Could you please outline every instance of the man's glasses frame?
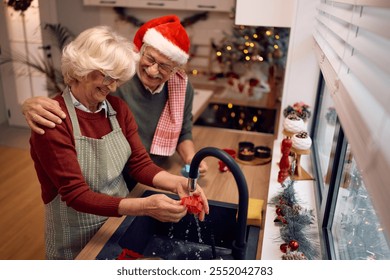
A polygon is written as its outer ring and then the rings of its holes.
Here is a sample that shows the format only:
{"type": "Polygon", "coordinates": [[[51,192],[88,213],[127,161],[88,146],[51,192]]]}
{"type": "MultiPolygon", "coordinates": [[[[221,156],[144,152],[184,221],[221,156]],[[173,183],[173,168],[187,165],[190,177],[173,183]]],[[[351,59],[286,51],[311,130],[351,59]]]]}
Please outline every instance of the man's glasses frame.
{"type": "Polygon", "coordinates": [[[158,65],[158,69],[160,73],[164,75],[168,75],[177,70],[178,68],[177,66],[173,66],[163,63],[161,63],[157,62],[155,58],[149,54],[146,53],[144,49],[143,52],[141,54],[148,64],[148,65],[152,66],[156,64],[158,65]]]}

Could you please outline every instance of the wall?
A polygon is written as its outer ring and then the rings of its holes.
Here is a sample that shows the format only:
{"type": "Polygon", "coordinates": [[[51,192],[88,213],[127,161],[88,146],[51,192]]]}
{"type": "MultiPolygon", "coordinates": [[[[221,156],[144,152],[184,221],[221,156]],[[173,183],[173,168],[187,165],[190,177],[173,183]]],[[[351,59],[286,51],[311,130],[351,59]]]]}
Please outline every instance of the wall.
{"type": "Polygon", "coordinates": [[[82,31],[90,27],[100,24],[100,8],[91,6],[84,6],[82,0],[70,0],[64,1],[56,0],[57,12],[57,16],[58,22],[65,26],[75,34],[78,34],[82,31]]]}
{"type": "MultiPolygon", "coordinates": [[[[58,22],[69,28],[74,34],[78,34],[85,29],[97,25],[108,25],[114,27],[114,29],[124,36],[132,39],[138,27],[128,22],[120,21],[113,8],[109,7],[84,6],[81,0],[71,0],[67,1],[57,1],[58,22]]],[[[230,13],[222,12],[209,12],[206,20],[201,20],[186,28],[191,40],[192,49],[200,52],[205,53],[205,57],[192,59],[191,63],[198,66],[199,65],[207,69],[209,64],[209,60],[207,56],[210,52],[210,43],[212,39],[217,42],[224,37],[224,33],[231,33],[231,28],[234,23],[234,19],[230,13]]],[[[174,13],[181,19],[183,19],[201,12],[201,11],[168,10],[150,9],[126,8],[126,14],[133,16],[144,22],[152,18],[174,13]]]]}
{"type": "Polygon", "coordinates": [[[1,74],[0,76],[0,124],[4,123],[7,121],[6,106],[5,108],[4,96],[2,88],[2,83],[1,74]]]}
{"type": "MultiPolygon", "coordinates": [[[[315,14],[315,8],[319,1],[307,0],[295,0],[295,4],[289,8],[292,16],[289,46],[281,109],[298,101],[303,101],[314,108],[319,74],[319,68],[314,53],[314,49],[313,32],[312,28],[315,14]]],[[[280,234],[279,227],[275,226],[274,220],[275,216],[275,207],[271,204],[267,204],[261,259],[270,260],[275,260],[280,259],[281,253],[279,247],[275,240],[280,234]]],[[[274,144],[273,149],[274,153],[270,177],[270,182],[268,196],[268,201],[275,196],[280,193],[280,183],[277,182],[279,168],[277,163],[279,162],[281,156],[280,149],[281,142],[284,136],[281,132],[283,128],[283,122],[284,118],[281,111],[278,138],[274,144]]],[[[298,198],[305,203],[305,207],[314,210],[314,215],[317,217],[315,202],[314,187],[312,180],[303,180],[295,183],[298,198]]],[[[240,17],[241,21],[236,24],[257,25],[261,23],[261,19],[252,17],[240,17]]],[[[308,171],[312,170],[309,156],[303,156],[301,164],[304,169],[308,171]]],[[[261,2],[251,2],[250,8],[254,10],[258,10],[262,9],[261,2]]],[[[237,9],[239,12],[240,4],[249,5],[249,0],[237,0],[237,9]]],[[[312,237],[318,239],[314,232],[319,232],[316,223],[311,229],[312,237]]]]}
{"type": "MultiPolygon", "coordinates": [[[[283,90],[283,97],[281,107],[282,109],[297,102],[302,101],[309,105],[313,111],[317,92],[318,81],[320,70],[314,53],[313,24],[315,20],[316,5],[318,5],[319,0],[297,0],[290,35],[290,40],[287,61],[287,65],[283,90]]],[[[279,125],[279,138],[283,136],[281,132],[283,128],[282,123],[285,117],[281,117],[279,125]]],[[[308,128],[310,128],[311,123],[309,118],[308,128]]]]}
{"type": "MultiPolygon", "coordinates": [[[[258,25],[271,24],[275,26],[291,26],[288,52],[281,107],[282,109],[296,102],[302,101],[313,108],[314,106],[319,74],[319,68],[314,54],[313,45],[313,35],[312,23],[314,22],[315,6],[318,5],[318,1],[308,0],[292,0],[272,2],[268,1],[260,1],[252,2],[248,0],[237,0],[237,13],[243,13],[237,16],[236,24],[253,25],[258,25]],[[263,11],[276,15],[273,17],[262,17],[261,13],[257,16],[249,16],[255,11],[263,11]]],[[[279,126],[278,138],[283,137],[281,132],[283,128],[282,122],[285,118],[281,115],[279,126]]]]}
{"type": "MultiPolygon", "coordinates": [[[[4,95],[3,86],[3,80],[0,72],[0,124],[1,124],[7,121],[7,117],[6,110],[4,95]]],[[[0,12],[0,41],[2,40],[1,38],[3,34],[6,34],[6,32],[5,17],[1,15],[3,15],[4,14],[0,12]]],[[[0,47],[1,51],[3,49],[2,44],[3,43],[0,43],[0,47]]]]}

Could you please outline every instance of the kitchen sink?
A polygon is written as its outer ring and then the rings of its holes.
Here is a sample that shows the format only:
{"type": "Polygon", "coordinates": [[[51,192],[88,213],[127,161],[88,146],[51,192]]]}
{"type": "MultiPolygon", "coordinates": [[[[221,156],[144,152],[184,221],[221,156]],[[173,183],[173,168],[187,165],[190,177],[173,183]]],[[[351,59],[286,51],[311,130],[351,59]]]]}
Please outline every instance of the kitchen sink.
{"type": "MultiPolygon", "coordinates": [[[[135,217],[127,216],[97,256],[96,259],[117,259],[123,250],[127,249],[140,255],[144,258],[158,258],[170,260],[201,259],[234,259],[232,252],[235,241],[236,231],[238,227],[237,220],[237,204],[232,204],[209,200],[210,210],[210,214],[206,216],[205,221],[201,222],[193,215],[188,214],[179,223],[164,223],[147,216],[135,217]]],[[[260,228],[255,226],[247,226],[246,231],[246,239],[244,259],[256,259],[256,255],[260,228]]],[[[152,191],[146,191],[143,195],[144,197],[157,193],[152,191]]],[[[176,195],[169,195],[171,198],[178,199],[176,195]]]]}

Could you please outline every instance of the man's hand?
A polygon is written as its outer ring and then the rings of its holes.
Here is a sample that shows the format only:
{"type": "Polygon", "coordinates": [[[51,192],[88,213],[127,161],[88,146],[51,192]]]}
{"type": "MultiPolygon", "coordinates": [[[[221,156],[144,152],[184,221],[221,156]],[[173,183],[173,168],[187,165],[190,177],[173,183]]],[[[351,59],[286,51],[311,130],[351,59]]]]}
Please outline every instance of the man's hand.
{"type": "Polygon", "coordinates": [[[200,162],[199,169],[199,176],[202,177],[206,175],[208,168],[208,167],[207,163],[203,160],[200,162]]]}
{"type": "Polygon", "coordinates": [[[46,132],[37,125],[39,125],[50,128],[54,128],[58,124],[62,124],[62,119],[66,119],[66,115],[61,109],[58,102],[54,100],[47,97],[38,97],[40,96],[30,98],[25,101],[22,106],[22,112],[26,119],[27,123],[31,129],[35,132],[39,134],[43,134],[46,132]]]}

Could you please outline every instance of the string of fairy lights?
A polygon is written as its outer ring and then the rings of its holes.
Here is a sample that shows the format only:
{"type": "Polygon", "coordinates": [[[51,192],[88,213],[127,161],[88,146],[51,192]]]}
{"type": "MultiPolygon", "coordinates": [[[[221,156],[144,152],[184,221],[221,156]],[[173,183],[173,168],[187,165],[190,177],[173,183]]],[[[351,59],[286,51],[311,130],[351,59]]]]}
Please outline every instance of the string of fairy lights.
{"type": "Polygon", "coordinates": [[[227,35],[218,43],[212,42],[212,47],[215,54],[215,59],[227,69],[231,71],[235,63],[242,63],[246,64],[266,62],[270,64],[274,64],[285,65],[286,56],[287,52],[289,35],[290,28],[264,27],[259,27],[239,25],[234,25],[231,34],[227,35]]]}

